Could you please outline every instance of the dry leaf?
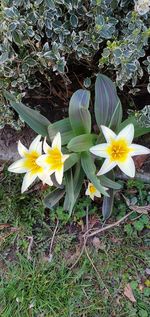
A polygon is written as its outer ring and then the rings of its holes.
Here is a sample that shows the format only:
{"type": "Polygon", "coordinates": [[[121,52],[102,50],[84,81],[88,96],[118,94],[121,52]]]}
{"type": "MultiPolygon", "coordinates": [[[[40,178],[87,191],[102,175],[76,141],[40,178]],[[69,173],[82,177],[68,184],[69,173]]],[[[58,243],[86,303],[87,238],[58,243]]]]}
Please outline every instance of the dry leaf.
{"type": "Polygon", "coordinates": [[[100,241],[101,240],[97,237],[94,237],[92,242],[94,247],[95,247],[96,251],[101,250],[105,250],[106,249],[106,245],[100,241]]]}
{"type": "Polygon", "coordinates": [[[134,161],[136,168],[137,169],[141,169],[141,168],[143,165],[145,161],[149,155],[138,155],[134,157],[134,161]]]}
{"type": "Polygon", "coordinates": [[[9,228],[10,226],[10,224],[0,224],[0,230],[3,230],[5,228],[9,228]]]}
{"type": "Polygon", "coordinates": [[[133,294],[132,289],[129,283],[125,286],[124,291],[124,295],[133,303],[137,302],[136,301],[136,300],[133,294]]]}
{"type": "Polygon", "coordinates": [[[130,205],[129,208],[134,211],[140,214],[147,214],[148,212],[149,210],[150,212],[150,204],[145,206],[130,205]]]}

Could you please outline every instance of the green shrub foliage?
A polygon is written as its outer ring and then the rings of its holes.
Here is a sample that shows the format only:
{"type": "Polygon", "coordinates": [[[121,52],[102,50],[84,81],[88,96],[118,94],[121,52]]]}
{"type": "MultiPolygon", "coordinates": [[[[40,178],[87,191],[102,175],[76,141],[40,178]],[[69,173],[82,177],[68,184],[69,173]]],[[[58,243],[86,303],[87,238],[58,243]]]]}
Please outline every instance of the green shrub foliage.
{"type": "MultiPolygon", "coordinates": [[[[2,42],[0,46],[1,56],[0,55],[1,75],[0,84],[1,88],[8,89],[20,96],[24,93],[26,89],[32,89],[41,85],[37,74],[41,73],[49,82],[52,71],[60,73],[67,73],[69,65],[74,61],[86,61],[89,65],[93,65],[93,71],[95,74],[95,69],[107,73],[106,69],[113,74],[113,77],[121,90],[125,84],[130,83],[131,88],[137,86],[137,80],[144,75],[148,76],[150,72],[150,61],[147,57],[148,39],[150,32],[148,17],[149,13],[139,13],[136,9],[134,1],[122,0],[93,0],[89,1],[73,0],[2,0],[0,29],[2,34],[2,42]],[[96,53],[99,62],[95,65],[94,58],[96,53]]],[[[150,84],[147,89],[150,91],[150,84]]]]}

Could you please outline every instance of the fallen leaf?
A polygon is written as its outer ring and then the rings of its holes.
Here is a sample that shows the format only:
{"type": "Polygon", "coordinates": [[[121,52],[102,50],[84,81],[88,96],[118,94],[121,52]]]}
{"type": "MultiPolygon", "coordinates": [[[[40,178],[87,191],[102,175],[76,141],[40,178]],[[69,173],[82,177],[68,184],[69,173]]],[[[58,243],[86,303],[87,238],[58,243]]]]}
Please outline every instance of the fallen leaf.
{"type": "Polygon", "coordinates": [[[92,243],[96,250],[96,251],[101,250],[105,250],[106,249],[106,245],[103,243],[102,243],[98,237],[94,237],[92,243]]]}
{"type": "Polygon", "coordinates": [[[147,214],[148,212],[149,210],[150,212],[150,204],[145,206],[130,205],[129,208],[134,211],[140,214],[147,214]]]}
{"type": "Polygon", "coordinates": [[[138,155],[134,157],[134,161],[136,168],[137,169],[141,169],[141,168],[149,155],[138,155]]]}
{"type": "Polygon", "coordinates": [[[135,303],[136,301],[136,300],[133,294],[132,289],[129,283],[125,286],[124,290],[124,294],[131,302],[135,303]]]}
{"type": "Polygon", "coordinates": [[[144,286],[143,284],[139,284],[138,287],[141,292],[143,292],[144,286]]]}

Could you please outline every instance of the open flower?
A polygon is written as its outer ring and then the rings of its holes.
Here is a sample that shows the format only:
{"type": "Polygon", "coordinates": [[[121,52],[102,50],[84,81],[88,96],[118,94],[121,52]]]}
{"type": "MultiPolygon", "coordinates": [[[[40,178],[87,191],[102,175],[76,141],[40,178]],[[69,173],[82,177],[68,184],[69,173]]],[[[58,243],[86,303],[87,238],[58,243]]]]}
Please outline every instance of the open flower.
{"type": "Polygon", "coordinates": [[[70,156],[68,155],[63,155],[63,153],[61,151],[61,136],[59,132],[58,132],[54,139],[53,138],[52,147],[50,147],[47,143],[45,139],[44,142],[43,147],[45,154],[40,156],[36,161],[39,165],[47,170],[48,175],[55,173],[55,176],[58,183],[61,184],[62,182],[63,175],[64,169],[64,164],[65,160],[70,156]]]}
{"type": "Polygon", "coordinates": [[[150,154],[150,150],[147,148],[143,146],[135,144],[131,144],[134,136],[134,128],[133,124],[129,124],[117,135],[110,129],[104,126],[101,126],[101,128],[107,142],[107,143],[97,145],[90,148],[90,152],[97,156],[101,157],[106,158],[100,170],[97,175],[102,175],[108,172],[112,169],[117,165],[118,165],[121,170],[127,175],[131,177],[135,177],[135,167],[134,162],[132,158],[132,156],[145,154],[150,154]]]}
{"type": "Polygon", "coordinates": [[[43,183],[47,183],[48,185],[52,186],[53,184],[50,178],[44,168],[40,166],[36,163],[37,158],[42,155],[42,142],[40,141],[41,137],[39,134],[33,141],[30,146],[28,150],[19,140],[18,145],[18,151],[20,155],[22,158],[18,160],[9,166],[8,171],[16,173],[26,173],[23,180],[21,191],[22,193],[27,190],[27,189],[31,184],[38,176],[43,182],[43,183]]]}
{"type": "Polygon", "coordinates": [[[94,197],[99,197],[97,198],[101,197],[101,193],[97,190],[93,184],[89,182],[88,184],[88,188],[86,190],[85,195],[91,196],[90,197],[93,201],[94,199],[94,197]]]}

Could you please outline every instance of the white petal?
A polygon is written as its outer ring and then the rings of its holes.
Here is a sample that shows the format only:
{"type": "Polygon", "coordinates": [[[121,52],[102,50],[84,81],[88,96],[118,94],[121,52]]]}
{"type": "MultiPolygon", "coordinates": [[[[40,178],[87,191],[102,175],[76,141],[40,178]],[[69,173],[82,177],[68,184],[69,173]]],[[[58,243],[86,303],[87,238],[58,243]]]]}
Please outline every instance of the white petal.
{"type": "Polygon", "coordinates": [[[38,135],[32,142],[29,148],[29,151],[36,151],[38,147],[39,143],[41,139],[41,135],[38,135]]]}
{"type": "Polygon", "coordinates": [[[101,128],[106,140],[108,143],[112,141],[112,140],[116,138],[116,134],[109,128],[105,126],[101,125],[101,128]]]}
{"type": "Polygon", "coordinates": [[[64,155],[63,154],[62,161],[63,162],[67,161],[65,160],[68,159],[70,155],[66,155],[68,154],[64,155]]]}
{"type": "Polygon", "coordinates": [[[45,137],[43,144],[43,149],[45,153],[48,153],[49,150],[51,150],[51,147],[47,144],[46,139],[45,137]]]}
{"type": "Polygon", "coordinates": [[[42,153],[42,142],[39,142],[39,143],[36,148],[36,153],[37,151],[38,155],[41,155],[42,153]]]}
{"type": "Polygon", "coordinates": [[[90,187],[88,187],[85,192],[85,195],[90,195],[89,188],[90,187]]]}
{"type": "Polygon", "coordinates": [[[63,168],[60,170],[55,172],[55,176],[58,183],[59,184],[61,185],[62,183],[63,175],[64,169],[63,168]]]}
{"type": "Polygon", "coordinates": [[[139,155],[146,154],[150,154],[150,149],[149,149],[144,146],[139,145],[135,144],[131,144],[130,149],[131,147],[132,153],[131,151],[131,156],[139,155]]]}
{"type": "Polygon", "coordinates": [[[36,174],[31,174],[33,173],[29,172],[25,174],[22,185],[21,189],[21,193],[25,192],[29,186],[33,183],[37,176],[36,174]]]}
{"type": "Polygon", "coordinates": [[[18,142],[18,151],[21,157],[24,157],[25,154],[28,153],[28,149],[22,144],[20,140],[18,142]]]}
{"type": "Polygon", "coordinates": [[[135,167],[133,159],[130,157],[123,163],[118,163],[119,168],[121,169],[123,173],[124,173],[128,176],[133,177],[135,176],[135,167]]]}
{"type": "Polygon", "coordinates": [[[28,169],[24,167],[24,165],[25,159],[21,159],[19,160],[18,160],[10,165],[8,168],[9,173],[10,172],[19,173],[25,173],[29,170],[28,169]]]}
{"type": "Polygon", "coordinates": [[[94,155],[106,158],[108,157],[108,155],[106,151],[106,150],[108,146],[108,145],[109,144],[106,143],[102,144],[96,145],[92,147],[89,149],[91,153],[95,154],[94,155]]]}
{"type": "Polygon", "coordinates": [[[90,193],[89,195],[92,200],[94,200],[95,194],[96,193],[90,193]]]}
{"type": "Polygon", "coordinates": [[[53,184],[52,180],[51,179],[49,173],[48,175],[48,171],[44,171],[43,173],[39,173],[38,175],[39,179],[41,179],[44,185],[45,183],[48,184],[50,186],[54,185],[53,184]]]}
{"type": "Polygon", "coordinates": [[[116,163],[114,162],[112,162],[108,159],[106,159],[103,164],[100,170],[97,174],[98,175],[102,175],[108,172],[116,166],[116,163]]]}
{"type": "Polygon", "coordinates": [[[46,154],[45,154],[41,155],[41,156],[37,158],[36,163],[40,166],[44,168],[48,168],[49,166],[49,165],[46,161],[48,157],[48,155],[46,154]]]}
{"type": "Polygon", "coordinates": [[[94,195],[99,198],[101,197],[101,193],[98,191],[96,191],[94,195]]]}
{"type": "Polygon", "coordinates": [[[61,151],[61,136],[59,131],[54,138],[52,144],[53,149],[54,147],[58,147],[61,151]]]}
{"type": "Polygon", "coordinates": [[[128,144],[131,144],[134,137],[134,125],[132,124],[128,124],[125,128],[120,131],[117,137],[117,139],[118,139],[122,138],[127,140],[128,144]]]}

